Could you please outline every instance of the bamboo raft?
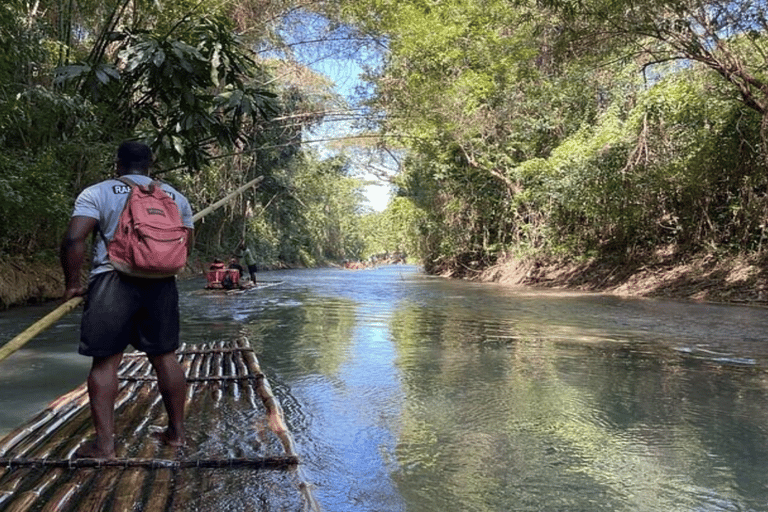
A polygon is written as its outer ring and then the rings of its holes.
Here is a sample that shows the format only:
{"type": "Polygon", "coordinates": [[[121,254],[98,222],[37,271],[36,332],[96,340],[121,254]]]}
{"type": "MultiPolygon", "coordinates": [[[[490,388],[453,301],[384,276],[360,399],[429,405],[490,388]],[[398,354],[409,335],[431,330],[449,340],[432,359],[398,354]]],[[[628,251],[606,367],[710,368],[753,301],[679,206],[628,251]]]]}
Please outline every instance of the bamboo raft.
{"type": "Polygon", "coordinates": [[[282,408],[274,396],[255,355],[244,338],[233,342],[184,346],[178,352],[188,383],[186,410],[187,446],[179,449],[161,445],[151,433],[167,422],[154,374],[146,357],[137,352],[126,353],[119,370],[120,384],[115,413],[117,458],[112,460],[73,459],[74,450],[93,436],[86,384],[82,385],[56,400],[40,413],[0,440],[0,510],[11,512],[33,511],[56,512],[76,511],[257,510],[317,510],[311,493],[301,477],[293,440],[284,422],[282,408]]]}
{"type": "Polygon", "coordinates": [[[256,285],[246,288],[225,289],[223,288],[215,289],[207,288],[196,290],[190,293],[197,294],[214,295],[237,295],[249,292],[280,285],[284,283],[284,281],[258,281],[256,285]]]}

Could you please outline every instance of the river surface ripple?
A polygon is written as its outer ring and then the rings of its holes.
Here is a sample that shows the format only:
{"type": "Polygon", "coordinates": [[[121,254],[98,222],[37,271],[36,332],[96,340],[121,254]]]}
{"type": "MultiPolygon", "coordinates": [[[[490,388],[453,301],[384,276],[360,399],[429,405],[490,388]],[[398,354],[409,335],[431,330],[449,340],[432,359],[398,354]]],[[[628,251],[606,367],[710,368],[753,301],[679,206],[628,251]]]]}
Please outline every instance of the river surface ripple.
{"type": "MultiPolygon", "coordinates": [[[[767,511],[768,505],[768,310],[763,308],[691,303],[512,288],[427,277],[416,267],[397,265],[368,270],[313,269],[258,273],[260,279],[280,284],[237,295],[202,295],[203,278],[181,281],[182,336],[188,345],[247,336],[282,406],[302,460],[301,471],[321,509],[328,512],[643,511],[767,511]]],[[[85,378],[90,361],[76,354],[79,312],[70,315],[0,364],[0,434],[6,433],[85,378]]],[[[52,308],[45,305],[0,313],[0,340],[8,340],[52,308]]]]}

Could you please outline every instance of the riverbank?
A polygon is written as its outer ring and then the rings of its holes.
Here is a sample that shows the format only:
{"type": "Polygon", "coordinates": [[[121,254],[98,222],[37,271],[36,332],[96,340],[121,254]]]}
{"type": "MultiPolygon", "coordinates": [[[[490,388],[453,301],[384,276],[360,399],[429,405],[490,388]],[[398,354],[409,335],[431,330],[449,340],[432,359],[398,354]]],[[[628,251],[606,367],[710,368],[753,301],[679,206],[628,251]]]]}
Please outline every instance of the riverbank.
{"type": "Polygon", "coordinates": [[[0,259],[0,311],[16,306],[47,302],[56,299],[61,298],[64,288],[62,271],[59,265],[51,263],[30,262],[22,260],[16,260],[0,259]]]}
{"type": "Polygon", "coordinates": [[[652,260],[632,264],[593,260],[575,263],[552,260],[522,260],[507,258],[479,273],[473,280],[517,286],[527,286],[578,290],[613,294],[622,296],[670,298],[707,302],[763,305],[768,305],[768,262],[761,258],[737,257],[719,258],[709,254],[690,256],[684,258],[659,251],[652,260]]]}
{"type": "MultiPolygon", "coordinates": [[[[495,282],[504,285],[555,288],[607,293],[623,296],[674,298],[699,301],[743,304],[768,305],[768,263],[764,259],[741,257],[720,258],[710,255],[689,256],[683,259],[659,253],[654,261],[631,264],[591,260],[578,263],[549,260],[522,260],[507,258],[475,275],[472,280],[484,282],[495,282]]],[[[11,307],[46,302],[59,299],[63,291],[63,279],[59,265],[55,263],[33,263],[0,259],[0,311],[11,307]]],[[[190,269],[189,276],[197,274],[190,269]]],[[[197,261],[196,267],[203,264],[197,261]]]]}

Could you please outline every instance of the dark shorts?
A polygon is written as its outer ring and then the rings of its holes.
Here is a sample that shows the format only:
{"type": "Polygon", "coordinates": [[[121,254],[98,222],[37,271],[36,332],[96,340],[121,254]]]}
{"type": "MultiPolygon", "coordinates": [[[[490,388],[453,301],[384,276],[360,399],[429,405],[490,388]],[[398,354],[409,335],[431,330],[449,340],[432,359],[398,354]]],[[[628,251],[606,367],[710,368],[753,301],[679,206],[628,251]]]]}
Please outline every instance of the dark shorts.
{"type": "Polygon", "coordinates": [[[88,293],[82,319],[79,353],[90,357],[106,357],[122,352],[130,345],[150,355],[159,355],[176,350],[179,345],[179,323],[178,292],[175,278],[152,279],[128,277],[115,271],[94,275],[89,284],[88,293]]]}

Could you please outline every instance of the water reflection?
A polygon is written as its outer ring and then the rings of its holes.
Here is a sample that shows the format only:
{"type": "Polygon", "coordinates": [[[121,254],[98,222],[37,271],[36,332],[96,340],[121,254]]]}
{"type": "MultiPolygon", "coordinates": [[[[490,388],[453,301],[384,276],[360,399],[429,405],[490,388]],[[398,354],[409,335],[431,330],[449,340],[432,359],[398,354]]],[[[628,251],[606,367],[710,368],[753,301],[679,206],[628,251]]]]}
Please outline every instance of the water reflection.
{"type": "Polygon", "coordinates": [[[286,387],[280,391],[291,398],[289,413],[302,419],[296,429],[321,501],[330,510],[701,510],[762,509],[766,498],[764,479],[755,462],[764,459],[766,395],[762,369],[766,354],[760,341],[765,324],[761,310],[668,302],[638,301],[590,295],[514,293],[495,287],[433,280],[416,274],[391,278],[384,272],[354,276],[355,287],[337,285],[345,276],[333,275],[333,299],[325,298],[324,280],[300,301],[313,315],[286,338],[279,332],[263,329],[263,357],[286,387]],[[384,285],[396,287],[386,303],[370,302],[384,285]],[[336,367],[319,363],[329,350],[336,352],[336,367]],[[359,327],[349,330],[335,329],[343,316],[359,327]],[[739,398],[750,387],[759,395],[748,400],[739,398]]]}
{"type": "MultiPolygon", "coordinates": [[[[426,277],[413,267],[395,266],[366,271],[310,270],[263,273],[260,278],[283,282],[278,286],[231,296],[201,294],[202,280],[183,281],[182,330],[188,344],[247,335],[282,405],[303,459],[302,471],[324,511],[575,511],[768,510],[768,483],[764,470],[768,447],[768,318],[764,309],[513,289],[426,277]]],[[[210,442],[241,453],[257,435],[241,430],[254,421],[230,410],[210,435],[210,442]]],[[[264,488],[252,482],[233,489],[209,482],[217,504],[263,499],[264,488]]],[[[26,358],[44,358],[44,352],[32,349],[0,367],[2,382],[26,390],[35,380],[16,368],[26,358]]],[[[39,371],[49,377],[53,372],[45,361],[39,371]]],[[[8,389],[1,390],[0,401],[8,400],[8,389]]]]}

